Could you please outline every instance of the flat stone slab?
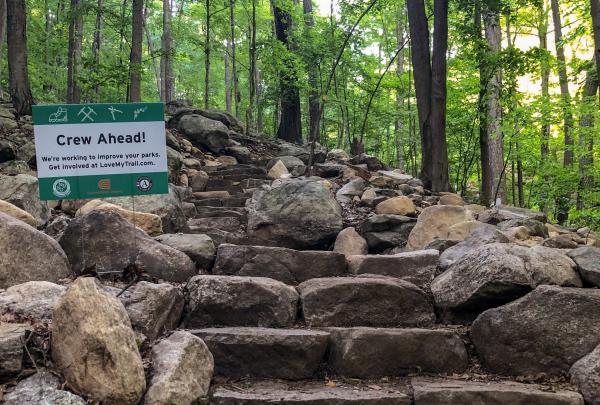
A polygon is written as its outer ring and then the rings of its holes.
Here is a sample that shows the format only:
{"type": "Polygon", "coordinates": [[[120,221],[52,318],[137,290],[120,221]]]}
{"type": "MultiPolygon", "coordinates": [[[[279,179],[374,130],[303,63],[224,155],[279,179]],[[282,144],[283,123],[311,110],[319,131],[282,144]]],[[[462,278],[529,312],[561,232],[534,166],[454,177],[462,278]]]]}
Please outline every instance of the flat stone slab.
{"type": "Polygon", "coordinates": [[[329,333],[324,331],[300,329],[276,329],[247,327],[249,328],[212,328],[189,330],[195,335],[203,339],[213,356],[215,364],[215,374],[231,378],[255,377],[260,378],[279,378],[289,380],[307,379],[314,375],[324,358],[328,340],[329,333]]]}
{"type": "Polygon", "coordinates": [[[297,289],[300,293],[302,313],[307,324],[312,327],[321,326],[423,326],[433,324],[436,320],[431,300],[425,292],[413,284],[403,280],[389,277],[377,276],[318,278],[309,280],[299,285],[297,289]]]}
{"type": "Polygon", "coordinates": [[[327,387],[321,382],[310,382],[301,384],[265,381],[267,382],[250,383],[250,386],[237,387],[220,386],[216,388],[211,396],[210,403],[214,405],[260,405],[274,403],[284,404],[337,405],[412,405],[411,397],[401,392],[390,392],[390,390],[378,390],[362,387],[358,389],[348,386],[327,387]]]}
{"type": "Polygon", "coordinates": [[[355,274],[375,274],[399,278],[412,283],[420,287],[426,287],[433,281],[439,257],[439,251],[431,249],[401,253],[393,255],[361,255],[351,256],[347,258],[348,264],[349,272],[355,274]]]}
{"type": "Polygon", "coordinates": [[[467,368],[468,356],[463,341],[454,331],[439,329],[434,330],[413,328],[403,329],[381,328],[359,328],[329,328],[330,340],[328,364],[336,374],[348,377],[365,378],[388,376],[400,376],[415,372],[447,373],[462,372],[467,368]]]}
{"type": "Polygon", "coordinates": [[[286,248],[257,246],[243,246],[228,244],[221,244],[218,249],[213,274],[267,277],[278,280],[290,285],[295,285],[312,278],[341,276],[346,272],[346,261],[345,256],[339,253],[324,251],[300,251],[286,248]]]}
{"type": "Polygon", "coordinates": [[[554,391],[541,390],[538,386],[509,382],[497,382],[485,383],[451,380],[431,380],[416,378],[411,381],[414,389],[414,405],[454,405],[477,404],[541,405],[583,405],[583,398],[579,393],[571,391],[554,391]]]}
{"type": "Polygon", "coordinates": [[[186,287],[186,303],[183,322],[186,327],[193,328],[212,326],[240,326],[283,327],[290,326],[295,323],[297,315],[298,293],[294,288],[279,281],[268,278],[210,275],[200,275],[191,278],[186,287]]]}

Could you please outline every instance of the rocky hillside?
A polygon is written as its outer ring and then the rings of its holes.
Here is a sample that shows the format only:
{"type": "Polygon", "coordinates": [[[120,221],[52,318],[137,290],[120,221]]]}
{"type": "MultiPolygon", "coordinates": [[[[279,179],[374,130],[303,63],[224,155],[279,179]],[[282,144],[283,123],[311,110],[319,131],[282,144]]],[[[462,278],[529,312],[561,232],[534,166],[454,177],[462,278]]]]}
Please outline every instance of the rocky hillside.
{"type": "Polygon", "coordinates": [[[344,151],[317,149],[313,172],[307,173],[308,148],[244,134],[242,125],[228,114],[173,104],[168,106],[168,158],[171,184],[168,195],[85,201],[64,201],[48,204],[38,200],[33,139],[28,118],[16,122],[10,110],[0,108],[0,265],[0,385],[0,400],[7,404],[270,404],[508,404],[561,405],[600,404],[600,238],[589,229],[568,229],[547,223],[542,213],[506,206],[491,209],[463,201],[459,195],[429,193],[418,179],[390,169],[370,155],[348,157],[344,151]]]}

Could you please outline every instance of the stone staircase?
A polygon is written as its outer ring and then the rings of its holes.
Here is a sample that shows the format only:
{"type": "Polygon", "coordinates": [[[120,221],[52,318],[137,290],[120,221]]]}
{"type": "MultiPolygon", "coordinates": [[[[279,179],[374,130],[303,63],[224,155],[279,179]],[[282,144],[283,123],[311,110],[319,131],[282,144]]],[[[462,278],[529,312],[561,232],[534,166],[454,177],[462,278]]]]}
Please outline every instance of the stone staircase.
{"type": "Polygon", "coordinates": [[[438,250],[425,250],[385,256],[371,255],[346,257],[331,251],[301,251],[268,245],[270,241],[258,241],[245,235],[246,219],[245,201],[251,197],[252,189],[268,183],[264,168],[246,165],[208,168],[209,178],[206,191],[194,193],[197,216],[187,221],[191,233],[208,233],[219,247],[211,274],[194,276],[187,284],[187,305],[181,326],[204,340],[213,355],[215,363],[215,379],[209,400],[211,404],[227,405],[280,403],[285,404],[389,404],[441,405],[494,404],[584,404],[578,393],[503,380],[495,376],[473,376],[477,361],[469,351],[470,344],[467,328],[440,324],[433,307],[430,285],[435,275],[439,259],[438,250]]]}

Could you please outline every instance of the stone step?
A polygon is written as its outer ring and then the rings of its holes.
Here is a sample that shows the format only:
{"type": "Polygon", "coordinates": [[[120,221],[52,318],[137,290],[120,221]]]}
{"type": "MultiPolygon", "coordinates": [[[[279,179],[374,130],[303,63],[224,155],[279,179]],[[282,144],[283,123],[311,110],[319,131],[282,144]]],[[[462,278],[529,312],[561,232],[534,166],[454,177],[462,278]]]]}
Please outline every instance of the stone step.
{"type": "Polygon", "coordinates": [[[432,302],[428,294],[413,284],[399,279],[387,277],[365,277],[318,278],[305,281],[297,287],[300,293],[302,314],[307,325],[311,327],[362,326],[388,327],[409,326],[431,326],[436,319],[432,302]]]}
{"type": "Polygon", "coordinates": [[[206,199],[202,199],[198,200],[198,199],[192,201],[194,205],[198,208],[199,207],[223,207],[223,200],[218,198],[204,198],[206,199]]]}
{"type": "Polygon", "coordinates": [[[238,246],[230,244],[221,244],[218,249],[217,257],[212,274],[247,276],[267,277],[278,280],[290,285],[296,285],[312,278],[341,276],[346,274],[346,259],[344,255],[338,253],[326,251],[299,251],[287,248],[258,246],[238,246]]]}
{"type": "Polygon", "coordinates": [[[214,189],[218,189],[222,187],[226,187],[236,185],[240,185],[240,182],[236,182],[231,180],[226,180],[215,178],[209,178],[209,179],[206,185],[207,189],[209,188],[214,189]]]}
{"type": "Polygon", "coordinates": [[[394,254],[396,255],[363,255],[349,256],[348,263],[349,272],[353,274],[375,274],[399,278],[410,282],[420,287],[428,288],[430,283],[433,281],[439,259],[439,251],[431,249],[394,254]]]}
{"type": "Polygon", "coordinates": [[[210,178],[225,180],[230,180],[236,182],[240,182],[247,179],[258,179],[267,180],[267,174],[253,173],[242,174],[240,173],[232,173],[228,174],[216,174],[210,178]]]}
{"type": "Polygon", "coordinates": [[[216,246],[220,246],[222,244],[231,244],[243,246],[249,245],[252,246],[275,246],[276,242],[270,240],[266,240],[251,236],[247,235],[246,233],[240,232],[230,232],[219,230],[211,230],[205,233],[212,238],[216,246]]]}
{"type": "Polygon", "coordinates": [[[203,218],[226,217],[237,217],[244,221],[247,216],[247,212],[245,208],[235,207],[196,207],[196,218],[203,218]]]}
{"type": "Polygon", "coordinates": [[[335,374],[347,377],[360,378],[369,378],[389,376],[404,376],[415,372],[438,373],[459,373],[464,371],[468,364],[468,355],[464,344],[459,335],[454,331],[445,329],[425,329],[411,328],[405,329],[356,327],[358,328],[329,328],[330,336],[328,352],[328,366],[335,374]]]}
{"type": "Polygon", "coordinates": [[[238,171],[244,171],[249,170],[260,169],[261,167],[253,165],[243,164],[237,164],[239,165],[219,166],[214,166],[203,168],[204,171],[208,173],[213,173],[227,171],[235,170],[238,171]]]}
{"type": "Polygon", "coordinates": [[[215,187],[207,186],[206,191],[225,191],[231,193],[229,194],[243,193],[244,189],[238,185],[231,185],[229,186],[221,186],[215,187]]]}
{"type": "Polygon", "coordinates": [[[252,196],[237,197],[233,197],[222,201],[224,207],[245,207],[246,203],[246,201],[252,196]]]}
{"type": "Polygon", "coordinates": [[[278,378],[288,380],[299,380],[311,378],[317,371],[321,365],[325,355],[329,334],[324,331],[301,329],[280,329],[258,328],[253,327],[243,328],[213,328],[190,330],[190,332],[204,340],[214,358],[215,366],[215,374],[229,378],[244,378],[249,376],[257,378],[278,378]]]}
{"type": "Polygon", "coordinates": [[[212,191],[194,192],[193,195],[194,199],[200,201],[208,199],[218,199],[223,200],[228,199],[233,197],[232,193],[225,191],[217,190],[219,191],[212,191]]]}
{"type": "Polygon", "coordinates": [[[187,328],[197,328],[213,326],[247,326],[270,327],[286,327],[294,325],[296,321],[299,295],[294,288],[283,283],[269,278],[210,275],[199,275],[191,278],[186,287],[188,295],[183,321],[183,325],[187,328]]]}
{"type": "Polygon", "coordinates": [[[482,404],[565,405],[580,405],[584,402],[581,394],[572,391],[543,389],[535,385],[524,384],[512,382],[477,382],[442,379],[413,378],[411,382],[414,390],[414,405],[449,405],[482,404]]]}
{"type": "Polygon", "coordinates": [[[271,181],[267,179],[248,178],[241,181],[240,182],[240,186],[245,189],[251,189],[258,188],[264,185],[270,185],[271,181]]]}
{"type": "Polygon", "coordinates": [[[230,217],[220,216],[221,217],[194,218],[187,221],[187,225],[190,233],[206,233],[215,230],[221,230],[229,232],[235,232],[239,231],[243,228],[241,220],[239,216],[230,217]]]}
{"type": "Polygon", "coordinates": [[[210,403],[216,405],[260,405],[276,403],[280,404],[333,405],[408,405],[412,403],[410,396],[401,391],[404,387],[385,387],[385,389],[378,389],[366,385],[356,386],[350,385],[326,386],[323,381],[294,382],[272,381],[244,381],[242,387],[238,384],[230,385],[220,385],[213,389],[210,398],[210,403]]]}

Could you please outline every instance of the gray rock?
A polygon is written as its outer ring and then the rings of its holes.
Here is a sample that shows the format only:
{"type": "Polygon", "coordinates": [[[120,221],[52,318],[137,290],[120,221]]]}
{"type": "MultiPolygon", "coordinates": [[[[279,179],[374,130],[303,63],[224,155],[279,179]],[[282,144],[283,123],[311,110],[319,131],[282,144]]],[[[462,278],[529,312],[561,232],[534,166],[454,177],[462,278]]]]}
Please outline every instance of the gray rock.
{"type": "Polygon", "coordinates": [[[304,249],[328,247],[342,228],[342,222],[341,207],[327,188],[321,182],[306,180],[284,182],[281,186],[269,190],[261,189],[254,192],[252,199],[247,202],[248,214],[248,235],[262,239],[275,241],[279,246],[291,248],[304,249]]]}
{"type": "Polygon", "coordinates": [[[368,243],[369,251],[373,253],[380,253],[390,248],[399,247],[405,247],[409,236],[416,223],[416,219],[403,216],[387,214],[375,215],[370,217],[361,224],[361,233],[368,243]]]}
{"type": "Polygon", "coordinates": [[[196,264],[199,269],[208,270],[211,268],[214,261],[216,250],[214,242],[208,235],[200,234],[164,234],[154,238],[158,241],[182,252],[189,256],[196,264]]]}
{"type": "Polygon", "coordinates": [[[24,350],[24,346],[26,339],[26,334],[29,327],[24,324],[20,324],[0,323],[0,381],[8,377],[13,377],[21,372],[23,364],[24,350]]]}
{"type": "Polygon", "coordinates": [[[275,279],[290,285],[295,285],[312,278],[341,276],[346,272],[346,261],[344,256],[338,253],[325,251],[299,251],[291,249],[276,247],[250,246],[241,246],[226,244],[221,244],[218,249],[216,262],[212,274],[263,277],[275,279]]]}
{"type": "Polygon", "coordinates": [[[399,278],[414,284],[420,287],[426,287],[432,282],[434,278],[439,256],[438,250],[423,250],[419,251],[400,253],[393,255],[361,255],[351,256],[347,258],[349,272],[353,274],[374,274],[399,278]]]}
{"type": "Polygon", "coordinates": [[[518,300],[504,306],[488,310],[481,314],[472,325],[471,336],[480,359],[485,367],[492,372],[511,375],[522,375],[542,373],[549,375],[558,375],[568,371],[572,364],[593,350],[600,342],[600,290],[560,287],[543,285],[518,300]]]}
{"type": "Polygon", "coordinates": [[[0,293],[0,315],[7,314],[13,314],[20,318],[29,318],[37,320],[50,320],[52,317],[52,309],[60,297],[65,291],[67,287],[44,281],[31,281],[13,286],[0,293]]]}
{"type": "Polygon", "coordinates": [[[283,327],[291,325],[295,322],[298,302],[298,294],[294,288],[278,281],[261,277],[248,277],[199,275],[191,279],[187,284],[186,308],[183,322],[187,328],[222,325],[227,326],[242,326],[283,327]]]}
{"type": "MultiPolygon", "coordinates": [[[[459,243],[457,240],[437,239],[428,244],[425,248],[425,250],[432,249],[439,250],[441,256],[445,251],[459,243]]],[[[440,267],[441,265],[441,261],[442,259],[440,255],[440,257],[440,267]]]]}
{"type": "Polygon", "coordinates": [[[352,227],[349,227],[342,230],[337,236],[334,245],[333,251],[342,254],[347,257],[354,255],[366,255],[368,252],[368,245],[366,240],[352,227]]]}
{"type": "Polygon", "coordinates": [[[114,212],[103,210],[95,210],[87,214],[76,218],[70,222],[59,241],[68,256],[74,271],[79,274],[91,267],[98,271],[122,271],[129,266],[135,264],[143,271],[159,279],[177,282],[184,282],[196,274],[196,269],[194,264],[188,256],[181,252],[156,241],[114,212]]]}
{"type": "Polygon", "coordinates": [[[215,374],[231,378],[242,378],[248,376],[260,378],[279,378],[289,380],[298,380],[310,378],[316,373],[325,356],[329,332],[301,329],[234,328],[211,328],[190,331],[204,340],[213,355],[215,363],[215,374]]]}
{"type": "Polygon", "coordinates": [[[143,334],[151,341],[153,341],[165,332],[176,329],[178,325],[183,312],[184,302],[183,294],[175,287],[167,283],[157,284],[142,281],[137,283],[124,292],[119,298],[124,305],[131,322],[132,327],[143,334]]]}
{"type": "Polygon", "coordinates": [[[412,250],[418,250],[423,248],[436,239],[448,239],[449,231],[450,227],[459,223],[472,220],[473,218],[471,211],[464,207],[451,205],[438,205],[425,208],[420,214],[417,219],[417,223],[410,233],[407,244],[408,248],[412,250]]]}
{"type": "Polygon", "coordinates": [[[354,197],[361,197],[364,191],[368,184],[369,183],[360,177],[356,177],[348,182],[341,188],[337,191],[336,195],[336,199],[341,203],[348,203],[352,201],[354,197]]]}
{"type": "Polygon", "coordinates": [[[199,338],[185,331],[177,331],[157,344],[152,348],[152,363],[153,373],[149,388],[144,397],[144,405],[194,404],[207,396],[213,373],[214,365],[213,357],[205,343],[199,338]]]}
{"type": "Polygon", "coordinates": [[[548,236],[548,231],[544,223],[540,221],[534,219],[526,218],[514,218],[498,223],[498,228],[502,230],[507,230],[514,227],[523,226],[528,230],[530,236],[537,236],[547,238],[548,236]]]}
{"type": "Polygon", "coordinates": [[[86,401],[82,398],[68,391],[61,390],[61,383],[60,379],[50,372],[42,368],[34,375],[23,380],[17,384],[13,391],[5,395],[3,404],[8,405],[32,405],[36,404],[45,405],[85,405],[86,401]]]}
{"type": "Polygon", "coordinates": [[[392,326],[421,326],[430,325],[435,322],[435,315],[433,311],[433,306],[427,294],[413,284],[402,280],[388,277],[341,277],[337,278],[319,278],[306,281],[298,286],[300,294],[303,316],[308,326],[313,327],[348,326],[373,326],[377,327],[392,326]]]}
{"type": "Polygon", "coordinates": [[[203,171],[198,171],[191,179],[191,183],[192,191],[195,192],[202,192],[206,190],[206,188],[209,178],[208,174],[203,171]]]}
{"type": "Polygon", "coordinates": [[[574,249],[567,253],[568,256],[575,261],[579,273],[584,282],[595,286],[600,287],[600,248],[587,246],[574,249]]]}
{"type": "Polygon", "coordinates": [[[447,249],[440,255],[440,268],[444,270],[451,266],[454,262],[470,253],[471,251],[476,250],[487,244],[496,243],[507,243],[511,241],[506,235],[499,231],[493,226],[490,225],[481,227],[473,231],[466,239],[447,249]]]}
{"type": "Polygon", "coordinates": [[[26,174],[19,174],[15,176],[9,176],[0,174],[0,199],[9,202],[31,214],[35,218],[39,225],[43,225],[50,217],[51,212],[46,202],[40,201],[38,193],[38,181],[36,177],[26,174]]]}
{"type": "Polygon", "coordinates": [[[5,288],[30,281],[47,281],[54,282],[72,275],[67,257],[57,242],[50,237],[23,222],[0,212],[0,288],[5,288]]]}
{"type": "Polygon", "coordinates": [[[185,229],[187,219],[183,211],[182,204],[183,197],[179,188],[170,184],[168,194],[152,195],[148,196],[120,197],[104,199],[106,201],[131,211],[149,213],[158,215],[161,219],[163,231],[166,233],[174,233],[185,229]]]}
{"type": "Polygon", "coordinates": [[[306,167],[303,161],[297,157],[293,156],[279,156],[268,161],[266,168],[268,172],[278,161],[281,161],[283,164],[293,176],[300,176],[305,174],[306,167]]]}
{"type": "Polygon", "coordinates": [[[419,378],[412,378],[411,383],[414,390],[414,405],[453,405],[476,404],[500,404],[523,405],[584,405],[581,395],[575,392],[562,390],[554,391],[544,390],[534,385],[511,382],[478,382],[455,380],[431,380],[419,378]]]}
{"type": "Polygon", "coordinates": [[[431,285],[436,305],[446,311],[449,318],[457,317],[467,322],[471,321],[480,313],[487,309],[499,306],[523,296],[538,285],[546,284],[581,287],[581,281],[575,270],[574,264],[567,256],[556,250],[539,246],[529,248],[513,244],[493,243],[472,251],[457,261],[447,270],[436,278],[431,285]]]}
{"type": "Polygon", "coordinates": [[[545,223],[547,220],[546,214],[523,208],[503,205],[498,207],[492,208],[483,212],[478,215],[478,220],[485,223],[496,225],[502,222],[515,219],[522,220],[533,220],[545,223]]]}
{"type": "Polygon", "coordinates": [[[418,329],[332,328],[327,331],[331,332],[328,363],[336,374],[348,377],[365,378],[406,375],[415,372],[447,373],[462,372],[467,368],[468,358],[464,344],[458,335],[453,331],[438,329],[434,330],[418,329]]]}
{"type": "Polygon", "coordinates": [[[299,405],[412,405],[410,396],[392,389],[362,386],[358,389],[352,385],[347,386],[343,385],[334,387],[324,386],[322,382],[304,382],[300,384],[288,382],[270,381],[259,381],[239,387],[238,385],[226,386],[218,386],[211,396],[211,404],[218,405],[231,405],[235,404],[254,405],[277,403],[299,405]]]}
{"type": "Polygon", "coordinates": [[[184,159],[183,155],[179,152],[172,148],[167,146],[167,161],[169,176],[169,182],[177,182],[179,177],[179,173],[182,168],[184,159]]]}
{"type": "Polygon", "coordinates": [[[576,386],[583,395],[587,405],[600,405],[600,344],[590,353],[578,360],[571,368],[569,372],[571,379],[571,383],[576,386]]]}
{"type": "Polygon", "coordinates": [[[547,239],[543,241],[542,246],[559,249],[574,249],[578,247],[578,243],[568,234],[558,235],[547,239]]]}
{"type": "Polygon", "coordinates": [[[218,153],[231,144],[228,133],[229,131],[226,125],[219,121],[208,118],[198,114],[189,114],[180,118],[176,128],[183,133],[191,142],[198,146],[203,147],[214,153],[218,153]]]}

